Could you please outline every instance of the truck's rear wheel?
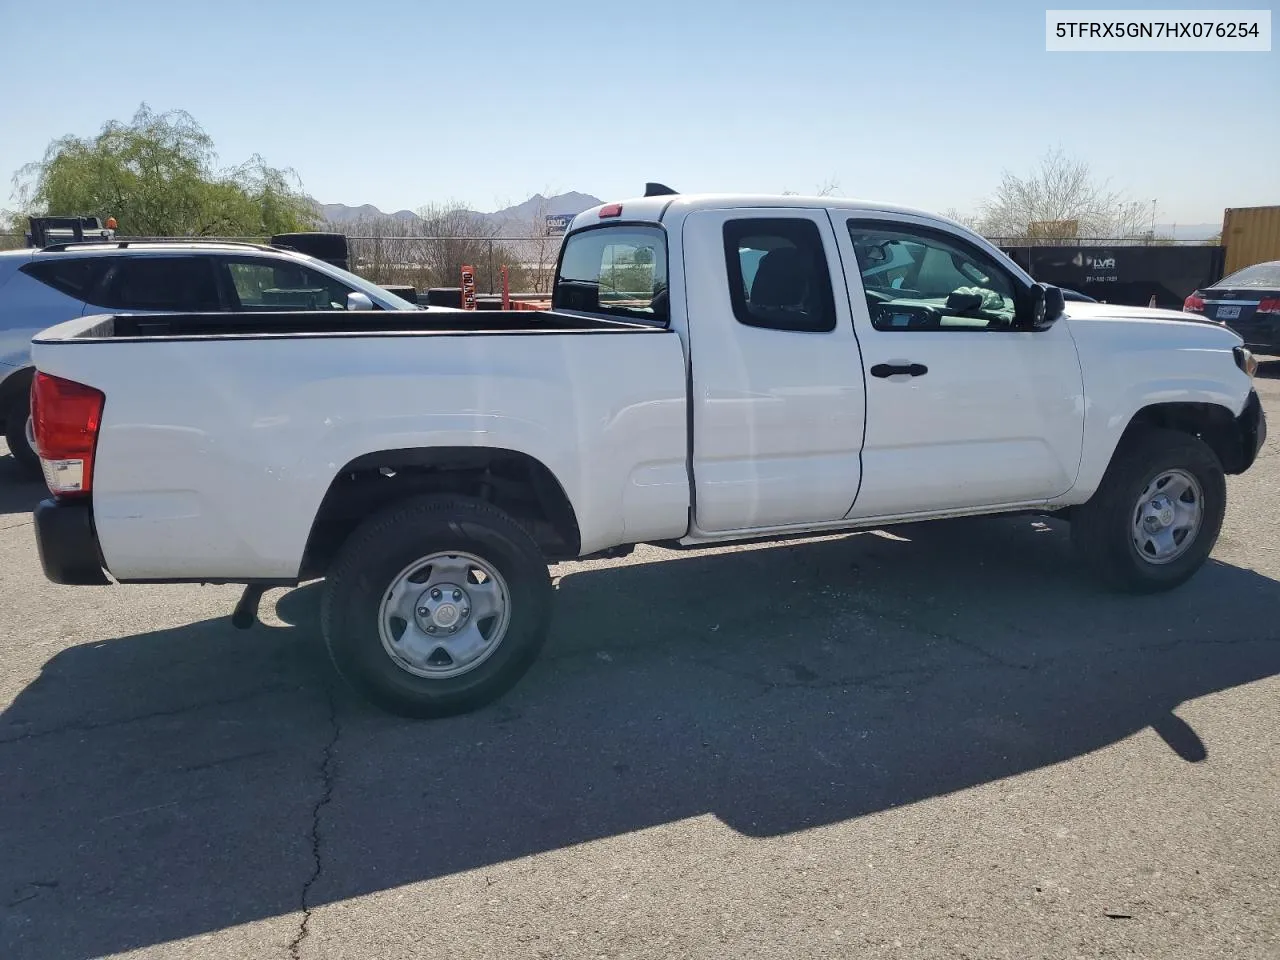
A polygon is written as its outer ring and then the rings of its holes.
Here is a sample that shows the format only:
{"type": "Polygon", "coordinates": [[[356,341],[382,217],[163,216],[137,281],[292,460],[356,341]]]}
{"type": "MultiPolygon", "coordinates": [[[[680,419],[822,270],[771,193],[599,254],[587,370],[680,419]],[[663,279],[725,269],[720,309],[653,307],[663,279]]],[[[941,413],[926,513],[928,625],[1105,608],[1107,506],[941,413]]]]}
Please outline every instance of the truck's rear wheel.
{"type": "Polygon", "coordinates": [[[552,591],[544,557],[530,535],[509,515],[482,501],[464,498],[420,497],[398,504],[365,522],[347,539],[328,575],[321,611],[323,636],[337,669],[357,690],[384,709],[407,716],[434,717],[465,712],[484,705],[508,690],[528,669],[547,635],[552,591]]]}
{"type": "Polygon", "coordinates": [[[1184,583],[1203,565],[1217,541],[1225,514],[1226,486],[1223,468],[1216,455],[1204,442],[1183,432],[1159,429],[1141,435],[1116,455],[1092,500],[1072,511],[1071,528],[1073,544],[1093,575],[1108,585],[1134,592],[1152,592],[1170,589],[1184,583]]]}
{"type": "Polygon", "coordinates": [[[25,394],[10,404],[10,408],[5,411],[5,438],[11,454],[26,475],[37,479],[43,475],[38,455],[29,442],[27,435],[27,423],[30,413],[28,399],[25,394]]]}

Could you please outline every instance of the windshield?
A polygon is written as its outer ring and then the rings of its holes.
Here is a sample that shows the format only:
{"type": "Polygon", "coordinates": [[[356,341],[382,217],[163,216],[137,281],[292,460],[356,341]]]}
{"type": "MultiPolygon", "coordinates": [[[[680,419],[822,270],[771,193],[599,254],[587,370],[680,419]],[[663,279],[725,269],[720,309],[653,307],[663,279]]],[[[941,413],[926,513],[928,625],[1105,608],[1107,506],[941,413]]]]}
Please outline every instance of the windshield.
{"type": "Polygon", "coordinates": [[[305,258],[323,272],[338,279],[371,297],[377,303],[383,304],[394,310],[418,310],[422,309],[419,305],[404,299],[351,272],[309,256],[305,258]]]}
{"type": "Polygon", "coordinates": [[[1249,266],[1214,284],[1214,288],[1247,288],[1280,289],[1280,260],[1249,266]]]}

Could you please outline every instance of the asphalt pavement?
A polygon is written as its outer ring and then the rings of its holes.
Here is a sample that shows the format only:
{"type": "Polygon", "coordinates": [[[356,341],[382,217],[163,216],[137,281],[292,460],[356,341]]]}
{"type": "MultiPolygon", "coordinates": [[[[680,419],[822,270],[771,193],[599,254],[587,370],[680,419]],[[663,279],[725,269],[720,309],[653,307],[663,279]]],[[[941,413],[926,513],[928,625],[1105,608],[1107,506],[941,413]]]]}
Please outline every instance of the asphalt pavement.
{"type": "Polygon", "coordinates": [[[1252,472],[1230,480],[1229,518],[1211,563],[1180,591],[1141,599],[1102,593],[1080,575],[1061,524],[1024,517],[955,521],[810,540],[688,552],[643,548],[624,560],[560,565],[554,632],[541,660],[502,702],[470,716],[435,722],[400,721],[364,706],[333,678],[317,634],[318,586],[268,594],[263,624],[243,633],[228,624],[236,588],[188,586],[69,588],[46,583],[38,569],[29,511],[44,492],[0,458],[0,959],[116,956],[204,958],[695,958],[1008,957],[1274,958],[1280,955],[1280,435],[1280,361],[1258,379],[1274,434],[1252,472]]]}

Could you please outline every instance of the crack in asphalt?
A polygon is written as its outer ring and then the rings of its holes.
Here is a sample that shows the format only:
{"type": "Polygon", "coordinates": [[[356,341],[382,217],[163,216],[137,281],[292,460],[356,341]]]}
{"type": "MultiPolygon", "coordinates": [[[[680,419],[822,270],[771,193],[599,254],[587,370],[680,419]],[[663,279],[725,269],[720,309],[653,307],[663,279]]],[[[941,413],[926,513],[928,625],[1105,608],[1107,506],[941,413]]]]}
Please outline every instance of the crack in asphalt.
{"type": "Polygon", "coordinates": [[[849,608],[853,612],[861,614],[926,636],[933,640],[948,643],[972,653],[983,660],[1009,669],[1020,670],[1028,670],[1029,666],[1006,659],[974,642],[963,638],[952,632],[938,630],[902,612],[886,610],[860,599],[854,599],[849,608]]]}
{"type": "Polygon", "coordinates": [[[334,756],[336,747],[341,735],[341,728],[332,687],[326,681],[326,693],[329,710],[330,738],[324,748],[319,766],[320,794],[313,808],[310,838],[313,867],[311,874],[303,885],[300,896],[300,908],[302,912],[298,930],[288,947],[291,960],[300,960],[302,945],[309,935],[309,925],[313,910],[310,900],[310,891],[323,874],[323,838],[321,832],[321,818],[323,809],[331,802],[334,784],[334,756]]]}
{"type": "Polygon", "coordinates": [[[95,722],[75,722],[44,730],[37,730],[6,738],[0,738],[0,746],[53,736],[71,732],[88,732],[160,718],[176,716],[199,710],[247,702],[266,695],[278,693],[284,690],[297,688],[286,684],[277,683],[245,693],[219,699],[187,704],[127,717],[118,717],[95,722]]]}

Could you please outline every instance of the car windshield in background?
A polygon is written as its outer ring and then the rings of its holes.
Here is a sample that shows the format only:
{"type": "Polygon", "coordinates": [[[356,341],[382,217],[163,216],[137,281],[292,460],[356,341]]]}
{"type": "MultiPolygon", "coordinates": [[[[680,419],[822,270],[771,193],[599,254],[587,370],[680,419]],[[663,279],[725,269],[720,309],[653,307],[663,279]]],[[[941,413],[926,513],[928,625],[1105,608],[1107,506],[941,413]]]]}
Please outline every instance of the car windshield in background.
{"type": "Polygon", "coordinates": [[[667,282],[667,255],[665,233],[660,227],[620,225],[585,230],[572,235],[567,239],[553,293],[552,308],[611,315],[666,323],[669,319],[667,282]]]}
{"type": "Polygon", "coordinates": [[[1280,260],[1249,266],[1223,279],[1212,286],[1216,288],[1243,288],[1280,289],[1280,260]]]}
{"type": "Polygon", "coordinates": [[[227,267],[241,307],[246,310],[346,310],[346,299],[349,287],[331,277],[292,261],[239,259],[228,262],[227,267]]]}

